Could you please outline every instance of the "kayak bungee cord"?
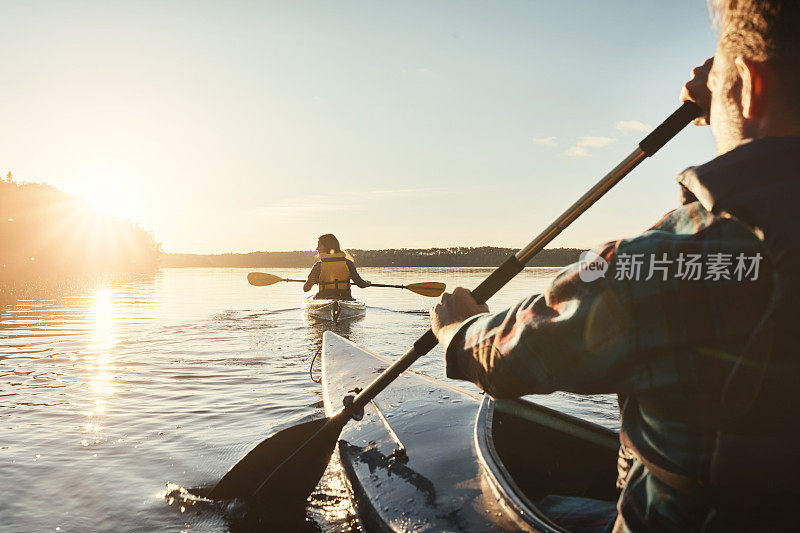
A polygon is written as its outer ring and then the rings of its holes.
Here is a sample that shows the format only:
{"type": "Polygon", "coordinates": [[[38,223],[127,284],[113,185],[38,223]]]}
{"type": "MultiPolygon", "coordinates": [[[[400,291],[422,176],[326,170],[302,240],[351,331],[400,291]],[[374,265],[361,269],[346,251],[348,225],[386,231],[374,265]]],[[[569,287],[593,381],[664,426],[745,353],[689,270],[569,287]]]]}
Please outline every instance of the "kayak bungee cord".
{"type": "Polygon", "coordinates": [[[314,382],[318,384],[321,384],[322,378],[321,376],[319,380],[314,379],[313,374],[313,366],[316,359],[320,354],[322,350],[322,344],[320,344],[320,346],[316,352],[315,353],[311,361],[309,369],[309,373],[310,379],[314,382]]]}

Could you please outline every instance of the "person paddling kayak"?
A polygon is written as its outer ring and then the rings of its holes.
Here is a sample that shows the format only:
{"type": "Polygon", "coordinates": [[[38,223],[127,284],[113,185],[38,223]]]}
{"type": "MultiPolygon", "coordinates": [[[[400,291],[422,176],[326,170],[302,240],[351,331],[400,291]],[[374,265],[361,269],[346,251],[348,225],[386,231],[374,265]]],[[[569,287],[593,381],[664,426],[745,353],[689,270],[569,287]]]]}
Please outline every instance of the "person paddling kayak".
{"type": "Polygon", "coordinates": [[[684,202],[643,235],[609,242],[582,256],[580,262],[562,271],[542,295],[534,295],[503,311],[492,313],[461,287],[448,294],[431,310],[432,330],[444,347],[447,376],[472,381],[496,398],[565,391],[586,394],[617,392],[621,399],[621,448],[620,468],[618,517],[609,517],[614,532],[675,531],[797,531],[796,502],[800,495],[800,359],[796,331],[800,315],[800,233],[796,217],[800,192],[800,62],[800,3],[795,0],[720,0],[713,3],[721,26],[716,56],[697,67],[683,89],[682,99],[695,101],[706,113],[695,124],[711,126],[719,157],[678,175],[684,202]]]}
{"type": "Polygon", "coordinates": [[[347,253],[342,251],[338,239],[332,234],[323,234],[318,239],[317,249],[319,260],[313,266],[303,287],[304,292],[308,292],[315,284],[319,286],[319,290],[314,298],[321,299],[336,299],[349,300],[353,299],[350,288],[351,282],[361,288],[369,287],[372,283],[361,278],[357,271],[354,263],[347,253]]]}

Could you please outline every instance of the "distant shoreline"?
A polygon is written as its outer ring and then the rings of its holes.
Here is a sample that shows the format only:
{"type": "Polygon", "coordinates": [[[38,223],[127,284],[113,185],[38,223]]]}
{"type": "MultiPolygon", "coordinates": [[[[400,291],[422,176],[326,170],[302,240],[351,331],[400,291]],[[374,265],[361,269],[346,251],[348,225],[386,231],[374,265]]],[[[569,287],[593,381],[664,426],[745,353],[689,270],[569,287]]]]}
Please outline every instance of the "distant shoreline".
{"type": "MultiPolygon", "coordinates": [[[[509,255],[515,253],[518,249],[495,247],[453,247],[449,248],[365,250],[353,249],[347,250],[353,257],[358,266],[371,267],[493,267],[498,265],[509,255]]],[[[309,251],[293,251],[289,252],[265,252],[210,254],[191,254],[163,253],[161,267],[231,267],[254,268],[307,268],[312,266],[316,259],[316,253],[309,251]]],[[[571,248],[544,249],[526,265],[528,266],[549,267],[562,267],[576,262],[583,250],[571,248]]]]}

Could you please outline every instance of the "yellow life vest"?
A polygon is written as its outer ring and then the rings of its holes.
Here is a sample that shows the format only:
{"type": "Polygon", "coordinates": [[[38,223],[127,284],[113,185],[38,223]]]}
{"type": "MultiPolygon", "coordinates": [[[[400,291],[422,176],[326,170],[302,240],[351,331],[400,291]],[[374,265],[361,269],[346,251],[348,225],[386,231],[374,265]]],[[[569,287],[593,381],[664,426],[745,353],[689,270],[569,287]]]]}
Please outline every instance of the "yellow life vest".
{"type": "Polygon", "coordinates": [[[320,291],[339,290],[349,291],[350,287],[350,273],[346,261],[346,257],[343,252],[327,254],[320,251],[319,256],[321,262],[321,266],[318,281],[320,291]]]}

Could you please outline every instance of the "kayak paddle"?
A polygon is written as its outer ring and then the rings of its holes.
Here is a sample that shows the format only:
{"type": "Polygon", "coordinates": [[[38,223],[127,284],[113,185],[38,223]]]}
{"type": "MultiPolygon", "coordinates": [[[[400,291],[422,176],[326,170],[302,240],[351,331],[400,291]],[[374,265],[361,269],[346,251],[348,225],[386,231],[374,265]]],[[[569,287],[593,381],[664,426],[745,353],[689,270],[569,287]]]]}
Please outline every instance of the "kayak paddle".
{"type": "MultiPolygon", "coordinates": [[[[313,490],[324,472],[343,427],[351,418],[361,420],[364,407],[414,362],[434,348],[439,342],[430,329],[414,343],[412,347],[355,396],[349,395],[343,399],[343,408],[333,416],[303,423],[278,432],[264,440],[233,466],[212,490],[208,497],[215,499],[238,498],[244,500],[253,500],[278,508],[301,505],[313,490]]],[[[703,111],[694,102],[685,102],[639,144],[637,148],[524,248],[509,257],[471,293],[479,304],[484,303],[523,269],[526,263],[642,161],[655,153],[703,111]]]]}
{"type": "Polygon", "coordinates": [[[384,287],[406,289],[423,296],[432,297],[438,297],[444,292],[446,285],[440,282],[421,282],[419,283],[414,283],[406,285],[381,284],[377,283],[372,283],[369,287],[384,287]]]}
{"type": "MultiPolygon", "coordinates": [[[[370,287],[382,287],[406,289],[410,291],[423,296],[434,297],[440,296],[447,286],[443,283],[439,282],[422,282],[405,285],[371,283],[370,287]]],[[[298,279],[281,278],[272,274],[256,272],[250,272],[247,277],[249,284],[256,286],[268,286],[278,282],[298,282],[305,283],[306,280],[298,279]]]]}
{"type": "Polygon", "coordinates": [[[254,286],[268,286],[280,282],[299,282],[303,283],[307,280],[297,279],[281,278],[275,275],[266,273],[256,272],[252,272],[248,274],[247,279],[250,284],[254,286]]]}

